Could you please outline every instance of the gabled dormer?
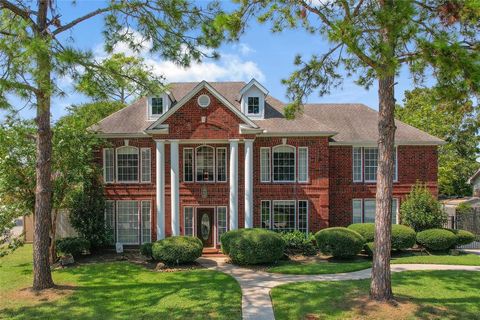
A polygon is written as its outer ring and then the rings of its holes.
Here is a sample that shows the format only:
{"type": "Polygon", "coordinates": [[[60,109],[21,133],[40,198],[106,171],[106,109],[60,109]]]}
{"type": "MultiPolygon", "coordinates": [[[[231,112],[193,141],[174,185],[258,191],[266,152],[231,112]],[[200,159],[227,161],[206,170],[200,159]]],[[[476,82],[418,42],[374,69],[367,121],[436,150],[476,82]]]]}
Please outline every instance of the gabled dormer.
{"type": "Polygon", "coordinates": [[[257,81],[257,80],[253,79],[240,90],[241,108],[242,113],[243,113],[252,119],[263,119],[265,112],[265,99],[268,94],[268,90],[263,86],[257,81]]]}
{"type": "Polygon", "coordinates": [[[152,121],[156,120],[168,110],[171,106],[172,102],[169,95],[166,92],[165,94],[158,96],[154,96],[148,97],[147,102],[147,114],[148,120],[152,121]]]}

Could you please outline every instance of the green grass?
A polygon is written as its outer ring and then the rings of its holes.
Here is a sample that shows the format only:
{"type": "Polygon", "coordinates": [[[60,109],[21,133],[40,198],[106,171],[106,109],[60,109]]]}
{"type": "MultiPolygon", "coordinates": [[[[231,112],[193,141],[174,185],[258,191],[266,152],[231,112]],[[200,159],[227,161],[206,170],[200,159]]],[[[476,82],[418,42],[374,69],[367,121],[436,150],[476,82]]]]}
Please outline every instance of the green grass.
{"type": "Polygon", "coordinates": [[[95,263],[54,271],[53,276],[57,285],[73,289],[73,293],[52,301],[38,301],[42,299],[28,299],[22,296],[23,288],[31,286],[32,276],[32,258],[31,245],[19,249],[13,254],[0,259],[0,318],[11,319],[208,319],[241,319],[241,291],[237,282],[231,277],[222,273],[206,270],[197,270],[167,273],[154,272],[140,266],[125,262],[95,263]]]}
{"type": "Polygon", "coordinates": [[[365,259],[360,259],[349,261],[348,260],[342,261],[333,261],[327,260],[320,262],[312,262],[304,263],[292,261],[288,261],[282,262],[278,265],[267,269],[268,272],[276,273],[291,274],[311,275],[318,274],[327,274],[351,272],[365,269],[371,267],[371,262],[365,259]]]}
{"type": "Polygon", "coordinates": [[[435,264],[458,265],[465,265],[480,266],[480,255],[470,254],[465,254],[463,253],[457,256],[450,255],[446,254],[440,254],[424,255],[408,253],[402,253],[404,254],[394,255],[391,261],[392,264],[435,264]]]}
{"type": "Polygon", "coordinates": [[[369,304],[367,299],[370,281],[364,280],[329,282],[309,282],[289,284],[273,288],[271,295],[276,319],[305,319],[307,315],[312,319],[451,319],[480,319],[480,272],[456,271],[414,271],[393,274],[392,279],[394,294],[401,303],[399,307],[390,307],[382,305],[369,304]]]}

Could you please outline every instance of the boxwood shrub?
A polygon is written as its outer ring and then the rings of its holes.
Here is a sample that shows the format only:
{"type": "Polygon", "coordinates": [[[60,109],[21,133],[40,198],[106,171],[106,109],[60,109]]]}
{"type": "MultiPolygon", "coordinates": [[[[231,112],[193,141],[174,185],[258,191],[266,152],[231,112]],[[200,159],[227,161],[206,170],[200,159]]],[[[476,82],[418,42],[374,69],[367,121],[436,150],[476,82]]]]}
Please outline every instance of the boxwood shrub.
{"type": "Polygon", "coordinates": [[[56,248],[58,252],[64,255],[71,254],[74,258],[79,256],[86,251],[90,250],[90,242],[84,238],[78,237],[65,237],[67,238],[56,239],[56,248]]]}
{"type": "Polygon", "coordinates": [[[349,258],[358,254],[362,249],[366,241],[358,232],[344,227],[335,227],[331,228],[328,228],[321,230],[315,234],[317,245],[320,251],[324,254],[339,258],[349,258]]]}
{"type": "Polygon", "coordinates": [[[221,237],[222,247],[222,251],[229,256],[233,263],[241,265],[249,265],[269,263],[275,262],[282,258],[285,250],[285,243],[280,234],[269,230],[254,228],[252,229],[240,229],[226,232],[221,237]]]}
{"type": "Polygon", "coordinates": [[[448,229],[455,234],[456,238],[455,246],[456,245],[457,246],[466,245],[472,243],[476,238],[474,234],[468,231],[459,229],[448,229]]]}
{"type": "Polygon", "coordinates": [[[312,233],[306,234],[303,232],[297,230],[292,232],[284,232],[280,234],[284,240],[286,244],[285,249],[285,254],[290,255],[301,254],[307,256],[312,256],[317,253],[317,249],[314,243],[315,238],[312,233]]]}
{"type": "MultiPolygon", "coordinates": [[[[416,241],[416,236],[415,231],[411,228],[403,225],[393,224],[392,227],[391,240],[392,238],[392,249],[397,250],[401,250],[410,248],[414,246],[416,241]]],[[[374,242],[375,227],[375,223],[358,223],[356,224],[352,224],[347,228],[357,232],[364,237],[367,242],[374,242]]]]}
{"type": "Polygon", "coordinates": [[[196,237],[184,236],[173,236],[155,242],[152,246],[152,255],[155,260],[160,261],[168,265],[172,265],[193,262],[202,255],[203,245],[200,239],[196,237]]]}
{"type": "Polygon", "coordinates": [[[144,256],[148,258],[153,259],[152,250],[153,243],[145,243],[140,246],[140,253],[144,256]]]}
{"type": "Polygon", "coordinates": [[[448,249],[452,247],[456,243],[457,239],[456,235],[451,231],[444,229],[429,229],[417,233],[417,242],[424,247],[430,250],[435,251],[443,251],[448,249]]]}

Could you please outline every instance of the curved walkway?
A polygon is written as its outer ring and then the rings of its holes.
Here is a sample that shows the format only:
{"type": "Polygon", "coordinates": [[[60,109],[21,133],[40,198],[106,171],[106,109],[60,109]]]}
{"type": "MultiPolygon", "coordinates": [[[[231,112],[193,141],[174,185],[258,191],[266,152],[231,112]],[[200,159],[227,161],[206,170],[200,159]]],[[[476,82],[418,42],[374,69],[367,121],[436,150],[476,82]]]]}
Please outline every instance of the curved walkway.
{"type": "MultiPolygon", "coordinates": [[[[225,258],[217,258],[201,257],[197,261],[205,267],[231,275],[239,282],[242,290],[242,313],[243,319],[268,320],[274,320],[274,315],[270,295],[270,291],[273,287],[287,283],[311,281],[332,281],[351,280],[366,279],[371,277],[371,268],[353,272],[346,273],[315,275],[291,275],[271,273],[243,268],[225,262],[225,258]]],[[[391,266],[391,271],[395,272],[419,270],[449,270],[480,271],[480,266],[441,265],[431,264],[397,264],[391,266]]]]}

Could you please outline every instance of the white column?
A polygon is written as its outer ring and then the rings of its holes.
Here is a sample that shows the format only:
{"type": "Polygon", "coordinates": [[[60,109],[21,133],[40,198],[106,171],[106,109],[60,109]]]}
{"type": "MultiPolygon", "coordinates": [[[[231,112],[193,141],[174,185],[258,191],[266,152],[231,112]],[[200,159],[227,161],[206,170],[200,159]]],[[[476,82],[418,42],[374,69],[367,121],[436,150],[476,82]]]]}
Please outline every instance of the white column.
{"type": "Polygon", "coordinates": [[[164,140],[155,140],[156,144],[156,198],[157,220],[157,240],[164,239],[165,237],[165,144],[164,140]]]}
{"type": "Polygon", "coordinates": [[[179,203],[179,140],[170,140],[171,172],[171,221],[172,235],[176,236],[180,235],[180,226],[179,203]]]}
{"type": "Polygon", "coordinates": [[[238,229],[238,143],[239,139],[230,139],[230,156],[229,179],[230,187],[229,202],[230,224],[230,230],[238,229]]]}
{"type": "Polygon", "coordinates": [[[244,169],[245,191],[245,201],[244,205],[245,209],[245,228],[253,228],[253,139],[244,139],[245,155],[244,169]]]}

